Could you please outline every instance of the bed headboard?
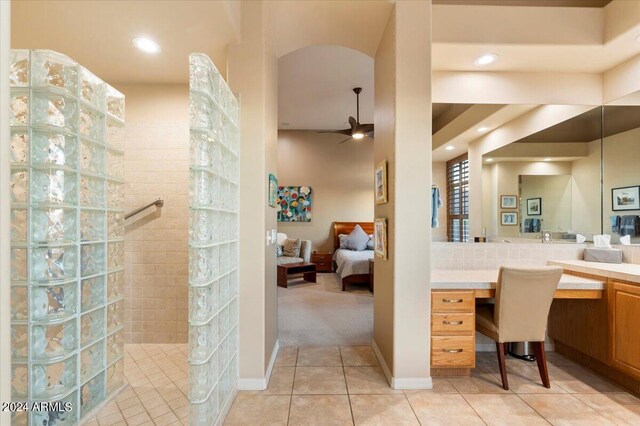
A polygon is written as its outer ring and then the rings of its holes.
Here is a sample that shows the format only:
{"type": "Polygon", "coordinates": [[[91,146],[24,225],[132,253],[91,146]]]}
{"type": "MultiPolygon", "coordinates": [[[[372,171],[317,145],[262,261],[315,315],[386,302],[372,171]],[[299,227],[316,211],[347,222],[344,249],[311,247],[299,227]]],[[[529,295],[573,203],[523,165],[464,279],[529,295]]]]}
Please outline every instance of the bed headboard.
{"type": "Polygon", "coordinates": [[[360,225],[361,228],[368,234],[373,234],[374,230],[374,222],[334,222],[333,227],[334,247],[334,251],[340,247],[339,238],[339,234],[348,234],[354,229],[356,225],[360,225]]]}

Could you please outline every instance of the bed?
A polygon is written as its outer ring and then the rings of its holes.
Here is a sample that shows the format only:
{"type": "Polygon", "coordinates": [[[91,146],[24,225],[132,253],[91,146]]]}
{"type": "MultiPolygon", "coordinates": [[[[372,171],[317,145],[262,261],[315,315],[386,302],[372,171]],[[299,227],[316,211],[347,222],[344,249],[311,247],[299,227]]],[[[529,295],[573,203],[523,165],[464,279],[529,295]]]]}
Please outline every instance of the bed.
{"type": "Polygon", "coordinates": [[[373,234],[374,230],[374,222],[334,222],[333,230],[334,244],[334,254],[333,259],[336,264],[336,271],[340,277],[342,282],[342,291],[346,291],[346,286],[350,284],[367,284],[371,287],[369,272],[369,260],[374,258],[374,250],[355,251],[340,249],[339,235],[344,234],[348,234],[353,230],[356,225],[360,225],[367,234],[373,234]]]}

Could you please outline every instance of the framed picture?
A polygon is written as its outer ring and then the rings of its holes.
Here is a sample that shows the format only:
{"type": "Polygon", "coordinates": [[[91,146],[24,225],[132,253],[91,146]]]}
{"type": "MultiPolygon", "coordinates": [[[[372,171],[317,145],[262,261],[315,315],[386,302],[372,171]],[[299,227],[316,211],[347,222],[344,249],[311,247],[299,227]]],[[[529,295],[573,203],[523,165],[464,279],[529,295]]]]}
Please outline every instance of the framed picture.
{"type": "Polygon", "coordinates": [[[311,222],[312,216],[312,208],[313,192],[311,187],[303,186],[278,186],[277,207],[277,222],[311,222]]]}
{"type": "Polygon", "coordinates": [[[515,195],[501,195],[501,201],[500,205],[501,209],[517,209],[518,199],[519,198],[515,195]]]}
{"type": "Polygon", "coordinates": [[[542,202],[541,198],[534,198],[530,199],[527,199],[527,215],[530,216],[537,216],[542,215],[542,202]]]}
{"type": "Polygon", "coordinates": [[[387,194],[387,164],[386,160],[384,160],[378,164],[375,169],[375,204],[383,204],[388,202],[387,194]]]}
{"type": "Polygon", "coordinates": [[[277,201],[278,184],[277,179],[274,175],[270,173],[269,176],[268,202],[269,206],[276,207],[277,201]]]}
{"type": "Polygon", "coordinates": [[[374,251],[375,257],[383,259],[387,259],[388,255],[387,250],[387,222],[385,218],[376,218],[374,221],[374,251]]]}
{"type": "Polygon", "coordinates": [[[501,212],[501,225],[504,226],[518,226],[519,222],[518,217],[518,213],[516,212],[501,212]]]}
{"type": "Polygon", "coordinates": [[[612,211],[640,210],[640,186],[629,186],[631,187],[612,188],[612,211]]]}

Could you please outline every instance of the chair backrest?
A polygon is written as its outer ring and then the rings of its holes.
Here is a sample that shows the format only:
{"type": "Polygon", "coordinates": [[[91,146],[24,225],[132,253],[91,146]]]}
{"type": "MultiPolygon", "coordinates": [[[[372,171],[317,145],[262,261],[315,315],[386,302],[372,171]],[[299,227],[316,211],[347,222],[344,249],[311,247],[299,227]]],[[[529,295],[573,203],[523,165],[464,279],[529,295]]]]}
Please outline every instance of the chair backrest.
{"type": "Polygon", "coordinates": [[[496,288],[496,299],[494,321],[498,327],[499,341],[504,342],[533,341],[533,342],[544,341],[550,307],[556,290],[563,272],[562,268],[553,267],[519,268],[501,267],[496,288]]]}

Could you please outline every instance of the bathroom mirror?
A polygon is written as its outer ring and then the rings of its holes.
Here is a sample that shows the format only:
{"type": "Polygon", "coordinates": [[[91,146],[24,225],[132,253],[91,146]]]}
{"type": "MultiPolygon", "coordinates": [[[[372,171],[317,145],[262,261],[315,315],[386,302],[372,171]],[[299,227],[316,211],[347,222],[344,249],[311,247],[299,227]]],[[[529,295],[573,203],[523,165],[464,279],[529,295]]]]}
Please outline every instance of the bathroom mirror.
{"type": "Polygon", "coordinates": [[[584,107],[582,112],[519,139],[514,142],[483,155],[482,178],[482,226],[489,240],[500,241],[513,241],[519,239],[541,239],[542,232],[550,233],[553,241],[575,241],[577,232],[589,238],[601,232],[601,194],[600,187],[601,165],[602,107],[584,107]]]}
{"type": "Polygon", "coordinates": [[[603,178],[602,217],[604,232],[612,235],[612,242],[619,243],[622,236],[628,236],[629,242],[633,244],[640,244],[640,95],[631,95],[604,107],[604,119],[602,156],[603,178]]]}

